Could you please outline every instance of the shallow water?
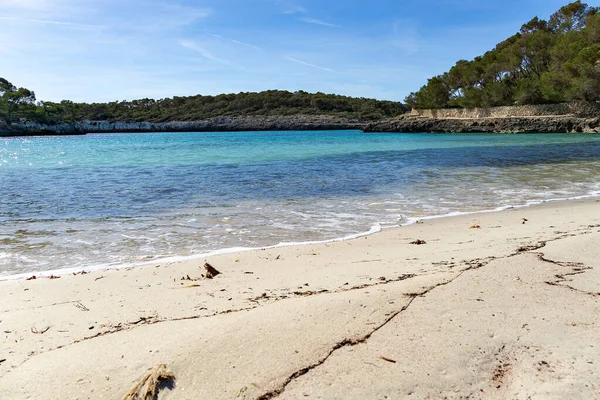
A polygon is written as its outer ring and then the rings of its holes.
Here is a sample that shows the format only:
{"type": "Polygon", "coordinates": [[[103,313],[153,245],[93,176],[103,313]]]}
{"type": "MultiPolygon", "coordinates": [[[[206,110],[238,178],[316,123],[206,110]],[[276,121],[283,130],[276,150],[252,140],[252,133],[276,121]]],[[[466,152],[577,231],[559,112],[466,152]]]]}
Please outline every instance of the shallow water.
{"type": "Polygon", "coordinates": [[[0,275],[73,267],[83,268],[100,265],[115,265],[168,256],[184,256],[232,247],[259,247],[288,242],[326,240],[366,231],[376,225],[391,226],[419,217],[462,211],[469,212],[550,199],[600,194],[600,136],[557,134],[502,135],[496,134],[365,134],[358,131],[289,132],[97,134],[84,136],[0,139],[0,275]]]}

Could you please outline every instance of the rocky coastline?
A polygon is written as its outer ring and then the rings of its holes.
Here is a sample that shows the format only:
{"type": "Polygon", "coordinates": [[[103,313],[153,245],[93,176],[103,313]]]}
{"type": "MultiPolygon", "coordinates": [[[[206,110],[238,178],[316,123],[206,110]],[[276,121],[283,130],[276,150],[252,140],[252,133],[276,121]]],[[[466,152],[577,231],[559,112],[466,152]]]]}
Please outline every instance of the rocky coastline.
{"type": "Polygon", "coordinates": [[[600,102],[574,102],[557,104],[464,109],[416,110],[395,118],[374,122],[364,128],[364,132],[442,133],[600,133],[600,102]]]}
{"type": "Polygon", "coordinates": [[[23,121],[9,125],[0,121],[0,137],[59,135],[83,135],[89,133],[148,132],[224,132],[247,131],[332,130],[357,129],[367,132],[434,133],[600,133],[600,102],[578,102],[547,105],[462,109],[416,110],[394,118],[377,121],[367,121],[328,115],[256,116],[236,117],[220,117],[197,121],[144,122],[94,121],[79,121],[70,123],[44,124],[28,121],[23,121]]]}
{"type": "Polygon", "coordinates": [[[600,133],[600,118],[586,118],[566,116],[562,117],[519,117],[452,119],[426,118],[406,116],[388,120],[372,123],[364,128],[364,132],[391,132],[414,133],[600,133]]]}
{"type": "Polygon", "coordinates": [[[328,130],[361,129],[366,128],[367,122],[353,119],[348,119],[332,116],[293,115],[295,116],[265,116],[243,117],[221,117],[198,121],[177,121],[157,123],[147,122],[80,121],[71,123],[45,124],[27,121],[18,122],[10,125],[0,122],[0,137],[62,135],[84,135],[88,133],[151,132],[195,132],[220,131],[224,132],[245,131],[269,131],[278,130],[282,131],[297,130],[328,130]]]}

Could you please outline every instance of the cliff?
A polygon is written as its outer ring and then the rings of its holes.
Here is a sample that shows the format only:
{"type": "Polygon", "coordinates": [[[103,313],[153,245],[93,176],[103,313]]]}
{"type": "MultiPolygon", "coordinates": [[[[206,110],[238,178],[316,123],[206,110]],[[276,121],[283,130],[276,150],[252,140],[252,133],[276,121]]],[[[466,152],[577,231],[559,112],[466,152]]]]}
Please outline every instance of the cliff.
{"type": "Polygon", "coordinates": [[[478,132],[488,133],[600,133],[600,103],[592,103],[580,102],[545,105],[464,109],[416,110],[398,117],[372,123],[365,127],[365,132],[451,133],[449,132],[464,133],[478,132]]]}
{"type": "Polygon", "coordinates": [[[137,132],[189,132],[220,131],[257,131],[280,130],[321,130],[362,129],[368,124],[363,121],[353,120],[330,116],[293,115],[293,116],[228,117],[213,118],[200,121],[177,121],[160,123],[140,122],[81,121],[70,123],[63,123],[51,125],[25,121],[8,125],[0,122],[0,136],[70,135],[79,135],[90,133],[137,132]]]}

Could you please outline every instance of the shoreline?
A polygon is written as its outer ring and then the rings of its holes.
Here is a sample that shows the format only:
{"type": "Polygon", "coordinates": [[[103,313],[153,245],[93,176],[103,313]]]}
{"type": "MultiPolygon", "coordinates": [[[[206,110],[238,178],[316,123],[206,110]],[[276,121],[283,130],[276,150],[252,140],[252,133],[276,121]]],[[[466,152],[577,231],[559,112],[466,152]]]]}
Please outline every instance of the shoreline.
{"type": "Polygon", "coordinates": [[[104,264],[81,267],[62,268],[49,270],[26,272],[8,275],[0,275],[0,282],[28,279],[34,276],[38,279],[47,279],[53,276],[62,276],[72,274],[88,273],[101,271],[118,270],[133,268],[146,268],[158,263],[162,264],[197,261],[216,256],[227,255],[257,251],[271,250],[288,247],[317,245],[348,241],[378,234],[385,230],[393,230],[412,225],[422,221],[426,221],[472,215],[500,212],[513,209],[519,209],[538,206],[549,203],[566,202],[577,200],[592,199],[600,196],[600,192],[591,194],[572,197],[529,201],[524,204],[503,206],[497,208],[474,211],[454,211],[446,214],[432,215],[420,217],[406,217],[407,222],[397,225],[382,227],[380,223],[376,223],[367,231],[359,232],[340,237],[317,241],[293,242],[282,242],[272,245],[257,247],[239,247],[218,249],[186,256],[174,255],[158,258],[150,258],[144,261],[122,263],[110,265],[104,264]]]}
{"type": "Polygon", "coordinates": [[[0,138],[11,138],[26,137],[84,135],[98,133],[145,133],[168,132],[172,133],[195,132],[232,132],[255,131],[285,131],[304,130],[315,131],[322,130],[326,131],[335,130],[362,130],[369,122],[332,115],[276,115],[274,116],[237,117],[217,117],[204,120],[188,121],[155,122],[93,121],[86,120],[69,123],[59,123],[54,125],[31,122],[16,123],[0,131],[0,138]]]}
{"type": "Polygon", "coordinates": [[[213,280],[201,277],[203,261],[189,261],[63,276],[59,279],[0,281],[0,329],[6,337],[0,353],[0,396],[13,399],[38,398],[121,398],[147,369],[164,362],[176,377],[174,388],[162,390],[159,399],[250,399],[316,397],[328,398],[403,397],[411,394],[417,398],[463,397],[484,398],[524,398],[529,397],[592,398],[599,392],[594,364],[600,363],[600,356],[593,346],[598,340],[600,280],[597,243],[600,238],[600,199],[588,198],[499,211],[432,219],[352,240],[218,255],[206,260],[220,272],[213,280]],[[418,239],[426,241],[424,245],[409,244],[418,239]]]}

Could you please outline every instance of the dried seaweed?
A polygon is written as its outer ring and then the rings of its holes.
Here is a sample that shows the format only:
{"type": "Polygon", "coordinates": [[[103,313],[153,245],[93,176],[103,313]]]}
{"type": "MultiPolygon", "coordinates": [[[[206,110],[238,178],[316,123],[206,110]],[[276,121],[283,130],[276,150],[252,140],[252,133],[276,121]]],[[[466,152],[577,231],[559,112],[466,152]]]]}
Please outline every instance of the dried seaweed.
{"type": "Polygon", "coordinates": [[[173,373],[169,370],[165,364],[159,364],[147,372],[122,399],[125,400],[155,400],[162,384],[174,381],[175,377],[173,373]]]}

